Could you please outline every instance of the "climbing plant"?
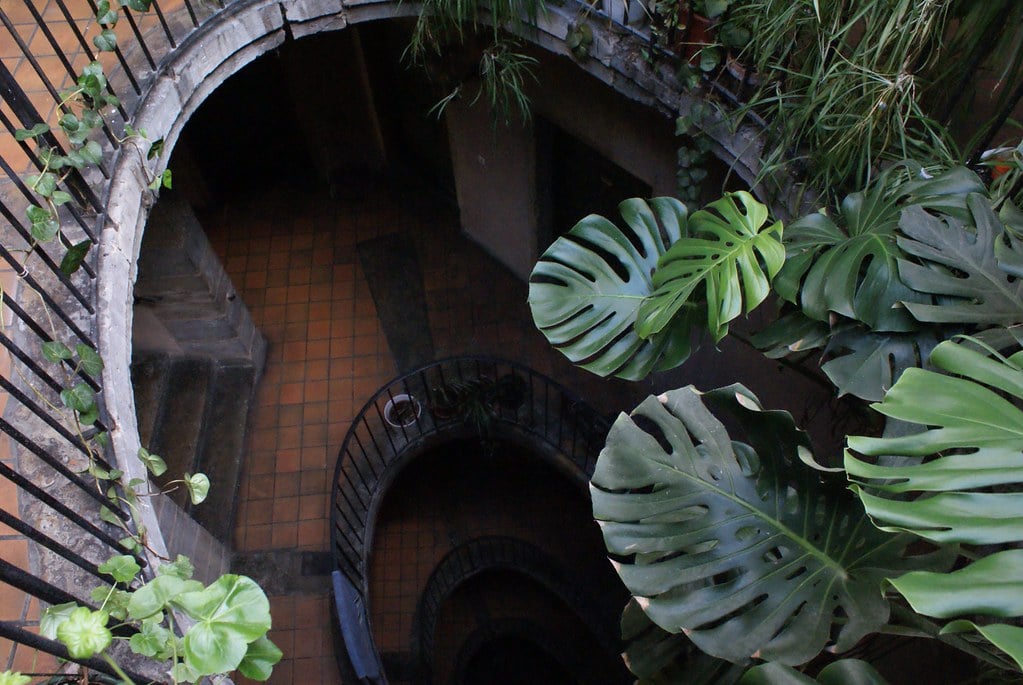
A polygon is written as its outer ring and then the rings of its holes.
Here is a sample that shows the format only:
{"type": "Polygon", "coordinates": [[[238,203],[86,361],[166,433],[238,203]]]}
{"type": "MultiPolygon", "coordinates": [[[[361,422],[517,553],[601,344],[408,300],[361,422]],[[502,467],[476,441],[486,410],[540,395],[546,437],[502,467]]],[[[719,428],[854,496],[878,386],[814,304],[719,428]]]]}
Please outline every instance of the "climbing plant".
{"type": "MultiPolygon", "coordinates": [[[[251,578],[227,573],[208,585],[192,579],[193,568],[188,558],[163,559],[154,573],[144,574],[137,557],[159,558],[148,542],[148,533],[137,517],[141,500],[155,495],[148,479],[130,479],[102,457],[110,441],[101,421],[96,381],[105,367],[100,354],[88,345],[62,343],[53,329],[49,340],[40,346],[40,356],[57,367],[63,385],[55,401],[24,379],[29,388],[72,429],[87,459],[83,474],[92,479],[97,490],[105,494],[110,505],[101,508],[99,518],[121,530],[120,544],[129,554],[116,554],[97,567],[111,581],[91,591],[92,604],[72,602],[49,607],[41,615],[40,634],[63,644],[71,658],[81,660],[100,656],[125,684],[133,682],[113,654],[112,645],[123,640],[135,654],[165,662],[167,675],[174,683],[197,682],[206,677],[236,671],[253,680],[266,681],[283,653],[266,637],[271,625],[268,598],[251,578]]],[[[34,141],[42,169],[24,180],[37,199],[26,208],[31,241],[20,253],[24,260],[45,244],[55,244],[62,252],[58,270],[70,277],[85,263],[92,241],[69,242],[61,228],[61,208],[76,200],[64,188],[72,174],[102,163],[104,151],[95,134],[107,126],[105,108],[120,105],[109,86],[100,60],[85,65],[71,87],[63,92],[55,113],[55,126],[42,122],[14,134],[19,142],[34,141]],[[57,133],[64,139],[66,153],[53,144],[57,133]]],[[[125,8],[140,12],[148,10],[151,0],[128,0],[123,8],[116,0],[101,0],[96,7],[96,21],[101,29],[92,42],[101,53],[115,51],[117,44],[114,28],[125,8]]],[[[185,474],[164,484],[167,489],[184,488],[193,504],[200,504],[208,495],[210,480],[204,473],[185,474]]],[[[152,476],[163,476],[167,468],[162,457],[139,446],[137,455],[152,476]]],[[[172,175],[165,169],[150,179],[150,189],[171,188],[172,175]]],[[[23,685],[31,679],[7,670],[0,675],[2,685],[23,685]]],[[[145,140],[146,132],[125,125],[125,138],[145,140]]],[[[149,160],[159,156],[162,140],[147,143],[149,160]]]]}

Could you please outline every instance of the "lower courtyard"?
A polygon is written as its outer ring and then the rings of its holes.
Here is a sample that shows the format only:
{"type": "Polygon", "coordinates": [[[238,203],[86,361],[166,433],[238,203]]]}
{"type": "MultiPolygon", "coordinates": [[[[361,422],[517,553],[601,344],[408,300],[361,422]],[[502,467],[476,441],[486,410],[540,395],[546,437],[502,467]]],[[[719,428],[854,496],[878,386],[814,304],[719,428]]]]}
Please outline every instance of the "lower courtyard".
{"type": "MultiPolygon", "coordinates": [[[[287,187],[261,194],[240,195],[198,215],[236,288],[267,341],[266,366],[252,405],[233,536],[237,564],[270,590],[274,627],[270,636],[285,654],[271,678],[274,683],[340,683],[335,657],[326,552],[330,547],[329,510],[334,464],[353,417],[383,384],[413,366],[457,355],[494,355],[524,364],[563,383],[595,405],[620,404],[611,385],[580,372],[552,350],[532,324],[526,302],[526,285],[459,233],[456,211],[428,192],[382,178],[366,186],[360,196],[334,200],[326,193],[287,187]],[[411,317],[424,327],[410,334],[397,329],[411,317]],[[391,268],[402,292],[389,292],[386,274],[391,268]],[[297,577],[281,577],[280,568],[299,569],[297,577]]],[[[430,573],[446,554],[479,536],[511,537],[561,557],[579,582],[584,578],[597,595],[597,604],[611,605],[612,634],[625,596],[605,559],[584,489],[536,461],[484,440],[450,447],[450,455],[427,454],[409,466],[387,496],[374,539],[370,605],[373,633],[394,683],[410,672],[416,606],[430,573]]],[[[459,645],[450,641],[468,639],[477,622],[509,615],[502,607],[531,604],[554,623],[581,619],[551,614],[554,602],[535,583],[494,572],[454,591],[437,624],[438,668],[453,673],[459,645]],[[513,590],[487,594],[488,577],[513,590]]],[[[467,684],[483,658],[498,663],[513,652],[522,669],[521,647],[510,633],[460,666],[467,684]]],[[[584,650],[579,637],[565,649],[584,650]]],[[[536,669],[542,669],[545,656],[536,653],[536,669]]],[[[581,632],[576,628],[559,631],[566,636],[581,632]]]]}

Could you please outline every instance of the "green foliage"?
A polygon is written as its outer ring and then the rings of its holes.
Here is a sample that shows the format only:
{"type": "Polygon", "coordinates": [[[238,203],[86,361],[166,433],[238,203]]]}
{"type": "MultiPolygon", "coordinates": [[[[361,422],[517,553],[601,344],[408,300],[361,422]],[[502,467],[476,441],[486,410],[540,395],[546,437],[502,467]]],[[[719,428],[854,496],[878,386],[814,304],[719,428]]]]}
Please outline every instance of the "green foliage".
{"type": "Polygon", "coordinates": [[[821,486],[816,473],[798,462],[811,448],[786,412],[765,411],[747,389],[737,385],[702,394],[689,387],[646,399],[630,416],[621,415],[611,430],[590,484],[593,507],[609,552],[621,560],[615,567],[650,620],[669,632],[682,632],[705,653],[737,663],[755,657],[793,665],[808,661],[826,647],[842,652],[887,622],[889,609],[880,589],[881,578],[897,576],[909,569],[944,565],[942,556],[913,557],[906,551],[914,538],[883,534],[869,524],[860,505],[841,485],[821,486]],[[704,401],[724,411],[744,430],[746,443],[732,439],[704,401]]]}
{"type": "Polygon", "coordinates": [[[712,657],[698,650],[692,642],[681,633],[669,633],[653,623],[640,607],[636,599],[631,599],[622,613],[621,629],[622,639],[626,644],[624,658],[629,669],[638,678],[637,685],[672,685],[679,682],[688,685],[734,685],[746,669],[746,665],[739,665],[712,657]]]}
{"type": "Polygon", "coordinates": [[[935,303],[906,302],[905,306],[917,320],[934,323],[955,323],[1012,325],[1023,321],[1023,281],[1000,265],[999,251],[1013,253],[1019,260],[1018,242],[1010,239],[988,200],[979,194],[969,196],[968,204],[972,220],[968,224],[952,216],[935,217],[917,208],[906,209],[900,221],[899,247],[917,261],[900,260],[899,272],[903,281],[915,290],[940,299],[935,303]]]}
{"type": "Polygon", "coordinates": [[[27,685],[31,682],[31,678],[18,672],[14,672],[7,670],[9,671],[0,672],[0,685],[27,685]]]}
{"type": "MultiPolygon", "coordinates": [[[[945,341],[932,352],[931,363],[945,373],[910,368],[875,408],[886,416],[922,427],[920,431],[894,438],[850,437],[844,464],[855,491],[877,525],[885,530],[904,530],[934,542],[984,546],[964,568],[951,573],[913,573],[892,582],[917,612],[941,618],[978,614],[1002,618],[1023,617],[1023,586],[1019,582],[1023,568],[1023,553],[1013,547],[1023,540],[1023,465],[1019,462],[1023,446],[1023,412],[1014,403],[1023,399],[1023,350],[1006,357],[961,342],[945,341]],[[856,454],[885,457],[873,463],[859,458],[856,454]]],[[[1003,631],[1000,636],[1017,663],[1023,656],[1018,630],[989,628],[1003,631]]]]}
{"type": "Polygon", "coordinates": [[[677,366],[689,356],[691,322],[684,316],[675,324],[643,338],[634,329],[642,303],[656,291],[651,274],[668,247],[684,235],[689,211],[681,202],[668,198],[656,198],[648,203],[639,199],[627,200],[618,206],[626,225],[624,232],[602,216],[592,215],[583,219],[564,236],[560,238],[541,256],[530,278],[529,302],[535,323],[548,340],[572,361],[601,376],[613,375],[632,380],[641,378],[653,371],[677,366]]]}
{"type": "Polygon", "coordinates": [[[766,298],[770,289],[769,283],[784,263],[785,253],[781,243],[782,226],[780,222],[764,227],[768,217],[767,208],[744,191],[727,195],[692,215],[688,223],[688,231],[659,258],[653,277],[655,292],[641,304],[637,317],[636,333],[645,338],[665,330],[683,306],[690,305],[700,287],[707,302],[707,327],[716,342],[727,334],[728,324],[744,311],[748,313],[766,298]]]}
{"type": "Polygon", "coordinates": [[[71,610],[64,619],[56,626],[56,637],[67,649],[70,656],[76,659],[84,659],[89,658],[106,649],[112,643],[113,635],[107,627],[109,616],[104,610],[92,611],[85,607],[78,606],[71,610]]]}
{"type": "Polygon", "coordinates": [[[844,659],[825,666],[815,680],[789,667],[776,663],[769,663],[757,666],[749,670],[738,683],[741,685],[887,685],[887,681],[868,663],[857,659],[844,659]]]}

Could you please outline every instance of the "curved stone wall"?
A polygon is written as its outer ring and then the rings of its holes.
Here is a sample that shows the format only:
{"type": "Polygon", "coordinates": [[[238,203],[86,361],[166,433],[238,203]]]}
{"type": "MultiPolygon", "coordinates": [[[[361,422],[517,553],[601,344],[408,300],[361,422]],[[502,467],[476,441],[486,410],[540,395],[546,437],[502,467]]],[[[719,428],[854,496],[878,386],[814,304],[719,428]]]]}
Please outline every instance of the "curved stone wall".
{"type": "MultiPolygon", "coordinates": [[[[398,0],[343,2],[339,0],[240,0],[213,16],[181,43],[151,81],[136,106],[133,127],[146,130],[150,140],[164,139],[165,146],[158,159],[148,160],[140,142],[129,138],[119,151],[106,198],[106,218],[100,241],[98,286],[100,347],[105,361],[104,380],[114,448],[128,477],[146,477],[134,454],[139,443],[129,373],[133,299],[132,292],[140,246],[148,212],[156,198],[147,186],[157,170],[165,167],[186,122],[212,91],[251,61],[288,40],[322,32],[340,30],[359,23],[414,15],[418,7],[398,0]]],[[[686,113],[697,97],[682,92],[670,64],[651,66],[640,57],[641,40],[629,30],[592,17],[595,38],[590,57],[578,67],[628,97],[670,114],[686,113]]],[[[707,133],[715,140],[714,153],[733,168],[735,173],[748,182],[754,180],[758,147],[754,129],[742,129],[733,134],[721,121],[708,123],[707,133]]],[[[538,28],[522,37],[556,54],[569,55],[564,39],[572,22],[580,19],[577,9],[553,7],[538,28]]],[[[150,507],[142,513],[149,531],[159,530],[154,512],[150,507]]],[[[157,553],[165,549],[155,534],[152,543],[157,553]]]]}

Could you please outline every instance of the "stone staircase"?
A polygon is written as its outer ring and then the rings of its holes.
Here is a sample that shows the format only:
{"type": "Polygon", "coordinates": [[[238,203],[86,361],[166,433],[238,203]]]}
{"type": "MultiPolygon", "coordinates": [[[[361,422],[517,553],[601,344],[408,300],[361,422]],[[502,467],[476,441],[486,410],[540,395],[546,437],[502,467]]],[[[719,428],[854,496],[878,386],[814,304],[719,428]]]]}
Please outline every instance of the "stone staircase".
{"type": "Polygon", "coordinates": [[[132,378],[141,443],[151,452],[161,455],[169,466],[166,474],[157,482],[164,487],[185,473],[204,472],[213,484],[206,502],[193,506],[184,487],[172,490],[169,497],[177,506],[219,540],[230,545],[250,407],[266,355],[266,341],[255,326],[189,205],[168,197],[153,208],[139,258],[133,338],[132,378]]]}

